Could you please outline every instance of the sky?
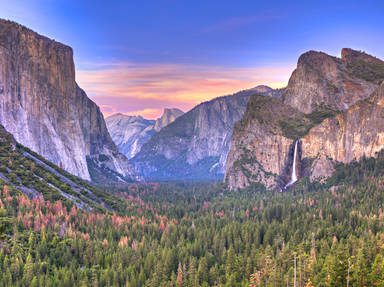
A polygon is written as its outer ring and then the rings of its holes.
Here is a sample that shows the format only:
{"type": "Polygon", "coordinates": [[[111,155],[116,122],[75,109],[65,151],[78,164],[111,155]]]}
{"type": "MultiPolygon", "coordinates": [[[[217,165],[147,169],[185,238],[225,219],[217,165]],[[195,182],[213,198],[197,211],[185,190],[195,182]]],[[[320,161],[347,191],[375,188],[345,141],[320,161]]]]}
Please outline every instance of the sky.
{"type": "Polygon", "coordinates": [[[323,51],[334,56],[340,56],[341,48],[346,47],[362,50],[384,60],[384,1],[257,1],[195,0],[191,1],[173,0],[102,0],[0,0],[0,18],[13,20],[41,34],[73,47],[77,82],[100,107],[105,116],[118,112],[155,119],[161,115],[163,108],[174,107],[187,111],[201,102],[263,84],[278,88],[286,85],[300,55],[309,50],[323,51]]]}

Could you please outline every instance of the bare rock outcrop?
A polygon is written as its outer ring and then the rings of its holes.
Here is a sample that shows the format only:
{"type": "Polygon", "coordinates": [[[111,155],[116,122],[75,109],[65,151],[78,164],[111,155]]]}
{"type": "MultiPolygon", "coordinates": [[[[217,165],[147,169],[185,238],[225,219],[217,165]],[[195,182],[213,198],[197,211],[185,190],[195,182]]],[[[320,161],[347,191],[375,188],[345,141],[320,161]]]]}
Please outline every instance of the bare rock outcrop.
{"type": "MultiPolygon", "coordinates": [[[[383,118],[384,112],[384,82],[370,98],[360,101],[343,113],[337,114],[335,117],[327,119],[319,125],[311,129],[307,135],[302,138],[302,142],[303,158],[317,158],[321,156],[328,159],[328,161],[344,163],[349,163],[354,160],[358,161],[363,157],[375,157],[377,153],[384,148],[384,122],[383,118]]],[[[328,164],[320,168],[316,168],[316,173],[312,173],[312,179],[330,176],[328,164]]]]}
{"type": "Polygon", "coordinates": [[[358,101],[366,98],[372,94],[378,86],[380,80],[384,78],[384,71],[382,68],[382,61],[370,55],[350,49],[342,49],[342,59],[330,56],[322,52],[310,51],[301,55],[298,61],[297,67],[291,76],[287,87],[283,97],[285,103],[292,106],[305,113],[311,113],[316,110],[327,109],[338,111],[344,111],[354,104],[358,101]]]}

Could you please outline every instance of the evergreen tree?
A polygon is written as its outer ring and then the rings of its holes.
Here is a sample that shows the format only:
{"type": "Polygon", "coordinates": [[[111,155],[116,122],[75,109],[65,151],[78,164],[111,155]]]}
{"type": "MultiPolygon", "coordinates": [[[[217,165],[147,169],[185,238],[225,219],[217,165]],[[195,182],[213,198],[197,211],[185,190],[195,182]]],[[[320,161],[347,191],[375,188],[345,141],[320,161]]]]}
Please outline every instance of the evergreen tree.
{"type": "Polygon", "coordinates": [[[184,279],[183,272],[180,261],[179,263],[177,273],[176,286],[179,287],[183,287],[184,283],[184,279]]]}
{"type": "Polygon", "coordinates": [[[24,281],[27,286],[29,286],[34,276],[33,267],[33,263],[31,254],[28,254],[25,265],[24,269],[23,278],[24,276],[24,281]]]}
{"type": "MultiPolygon", "coordinates": [[[[384,262],[383,257],[381,254],[377,254],[375,258],[375,260],[372,266],[371,271],[369,274],[369,280],[373,286],[384,286],[384,262]]],[[[362,276],[364,279],[367,275],[367,271],[366,269],[364,270],[359,270],[358,275],[362,276]]],[[[358,279],[356,281],[359,283],[358,279]]]]}

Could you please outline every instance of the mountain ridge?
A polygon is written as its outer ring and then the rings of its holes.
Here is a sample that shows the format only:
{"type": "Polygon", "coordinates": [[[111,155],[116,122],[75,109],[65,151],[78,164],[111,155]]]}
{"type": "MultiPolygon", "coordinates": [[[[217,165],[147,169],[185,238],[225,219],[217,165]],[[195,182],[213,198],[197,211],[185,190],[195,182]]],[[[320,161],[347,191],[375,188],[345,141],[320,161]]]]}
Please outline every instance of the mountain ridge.
{"type": "Polygon", "coordinates": [[[347,163],[365,156],[374,158],[379,150],[384,149],[384,142],[381,138],[382,123],[380,101],[372,102],[375,97],[383,91],[383,84],[377,85],[378,79],[384,80],[384,62],[370,55],[350,49],[342,49],[342,59],[330,56],[320,52],[310,51],[300,56],[297,69],[293,72],[289,83],[280,100],[274,102],[270,99],[252,96],[247,106],[247,110],[242,119],[235,126],[230,152],[228,156],[225,180],[230,189],[242,188],[261,182],[269,188],[282,188],[289,180],[294,167],[300,178],[309,176],[311,180],[322,180],[332,174],[338,162],[347,163]],[[299,140],[297,166],[293,167],[293,148],[295,140],[299,140]],[[361,68],[358,73],[353,69],[356,60],[361,68]],[[330,83],[335,86],[330,90],[330,83]],[[289,112],[282,112],[289,108],[289,112]]]}
{"type": "MultiPolygon", "coordinates": [[[[352,105],[359,100],[367,97],[374,92],[378,85],[374,80],[367,77],[361,77],[361,74],[355,72],[356,60],[367,70],[371,66],[375,66],[369,60],[376,58],[364,53],[344,48],[342,51],[342,58],[331,56],[323,52],[311,51],[305,53],[300,56],[297,63],[297,68],[293,71],[288,83],[288,85],[282,97],[285,103],[292,106],[305,113],[309,113],[324,108],[331,109],[337,111],[345,111],[352,105]],[[347,55],[355,55],[352,57],[347,55]]],[[[384,71],[380,68],[374,76],[383,77],[384,71]]]]}

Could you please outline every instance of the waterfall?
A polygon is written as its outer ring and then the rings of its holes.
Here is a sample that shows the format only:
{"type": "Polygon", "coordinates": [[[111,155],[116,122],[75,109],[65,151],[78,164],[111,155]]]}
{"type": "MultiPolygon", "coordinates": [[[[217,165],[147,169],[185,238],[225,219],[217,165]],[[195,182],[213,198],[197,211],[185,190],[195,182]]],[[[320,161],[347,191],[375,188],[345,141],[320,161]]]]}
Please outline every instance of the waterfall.
{"type": "Polygon", "coordinates": [[[291,178],[287,185],[284,187],[286,188],[293,184],[298,180],[297,175],[297,169],[296,164],[297,158],[297,154],[298,140],[296,140],[295,143],[294,153],[293,164],[292,169],[291,178]]]}

